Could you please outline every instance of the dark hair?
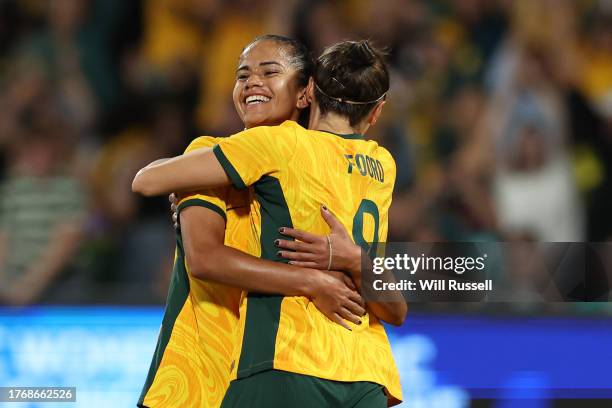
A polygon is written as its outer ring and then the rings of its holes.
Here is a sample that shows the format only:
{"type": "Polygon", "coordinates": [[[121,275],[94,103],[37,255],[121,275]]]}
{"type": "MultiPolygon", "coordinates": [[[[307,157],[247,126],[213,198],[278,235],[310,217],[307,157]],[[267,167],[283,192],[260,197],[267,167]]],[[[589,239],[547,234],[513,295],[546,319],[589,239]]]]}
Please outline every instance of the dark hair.
{"type": "Polygon", "coordinates": [[[334,112],[347,117],[351,126],[355,126],[367,116],[378,102],[384,98],[389,88],[389,75],[382,52],[371,45],[367,39],[359,41],[346,41],[340,42],[326,48],[316,62],[314,71],[315,95],[322,114],[329,112],[334,112]]]}
{"type": "Polygon", "coordinates": [[[258,42],[263,41],[272,41],[286,48],[289,52],[289,60],[292,66],[296,69],[298,77],[298,82],[300,86],[306,86],[314,70],[314,61],[308,48],[301,42],[295,39],[279,35],[269,34],[265,34],[257,37],[246,46],[245,49],[258,42]]]}

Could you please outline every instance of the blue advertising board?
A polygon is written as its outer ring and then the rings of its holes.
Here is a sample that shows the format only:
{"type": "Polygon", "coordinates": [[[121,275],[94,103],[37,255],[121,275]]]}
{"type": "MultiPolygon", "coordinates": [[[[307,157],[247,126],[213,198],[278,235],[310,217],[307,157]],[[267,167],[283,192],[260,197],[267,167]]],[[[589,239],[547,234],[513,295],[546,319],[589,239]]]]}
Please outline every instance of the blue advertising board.
{"type": "MultiPolygon", "coordinates": [[[[401,376],[406,401],[401,407],[431,407],[456,408],[469,407],[471,399],[482,398],[497,400],[499,407],[548,407],[547,401],[552,398],[612,398],[612,377],[608,374],[612,363],[612,325],[609,320],[561,317],[492,317],[457,315],[412,314],[401,328],[389,328],[388,332],[401,376]]],[[[102,308],[82,307],[74,308],[0,309],[0,386],[74,386],[77,390],[77,403],[20,403],[21,407],[84,406],[134,407],[144,382],[155,346],[163,312],[162,308],[102,308]]]]}

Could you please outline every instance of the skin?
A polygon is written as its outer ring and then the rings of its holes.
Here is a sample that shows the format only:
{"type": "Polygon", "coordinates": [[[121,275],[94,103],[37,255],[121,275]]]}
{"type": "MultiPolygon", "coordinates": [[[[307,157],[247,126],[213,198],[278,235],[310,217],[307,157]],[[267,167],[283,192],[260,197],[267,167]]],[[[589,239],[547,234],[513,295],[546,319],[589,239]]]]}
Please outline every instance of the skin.
{"type": "MultiPolygon", "coordinates": [[[[305,296],[310,298],[318,309],[330,319],[348,328],[343,319],[359,325],[361,315],[365,314],[364,305],[352,281],[340,272],[329,272],[260,260],[224,244],[226,222],[215,212],[199,206],[185,208],[180,214],[181,231],[187,262],[193,277],[239,287],[246,290],[267,293],[281,293],[288,296],[305,296]]],[[[237,112],[247,128],[263,125],[277,125],[286,120],[297,120],[301,110],[309,105],[306,95],[306,87],[300,86],[297,80],[297,72],[291,64],[285,49],[274,41],[257,41],[245,49],[239,59],[233,98],[237,112]],[[255,95],[265,96],[269,100],[263,103],[247,104],[247,97],[255,95]]]]}
{"type": "Polygon", "coordinates": [[[306,95],[306,88],[300,86],[295,77],[296,72],[290,63],[286,50],[272,41],[261,41],[247,47],[240,58],[236,75],[236,81],[233,93],[233,99],[236,110],[247,129],[256,126],[272,126],[277,125],[288,119],[297,121],[299,114],[299,109],[305,109],[309,104],[306,95]],[[253,95],[262,95],[271,99],[267,103],[247,104],[246,98],[253,95]]]}
{"type": "MultiPolygon", "coordinates": [[[[200,149],[181,156],[170,159],[163,162],[154,162],[139,171],[134,180],[132,187],[133,191],[148,196],[167,194],[173,191],[190,191],[197,189],[213,188],[231,185],[231,182],[211,149],[200,149]],[[181,178],[177,179],[174,174],[182,174],[181,178]]],[[[311,112],[309,128],[337,133],[359,133],[364,134],[378,119],[381,113],[384,101],[377,103],[368,116],[355,126],[351,126],[347,118],[332,112],[322,115],[314,95],[314,84],[311,78],[306,91],[307,100],[311,101],[311,112]]],[[[397,301],[391,302],[368,302],[367,305],[378,318],[392,324],[399,325],[404,322],[407,312],[406,303],[398,297],[397,301]]],[[[355,270],[350,271],[355,283],[360,281],[360,267],[352,266],[355,270]]]]}
{"type": "MultiPolygon", "coordinates": [[[[288,259],[291,265],[319,269],[326,269],[329,262],[329,245],[326,237],[300,230],[287,227],[283,227],[281,233],[286,236],[294,238],[296,240],[284,240],[280,239],[275,241],[275,246],[280,249],[280,254],[283,258],[288,259]]],[[[361,248],[352,241],[347,231],[341,223],[325,206],[321,206],[321,214],[323,218],[330,227],[329,239],[332,244],[332,258],[331,269],[347,271],[352,275],[358,288],[361,281],[359,274],[361,270],[361,248]]]]}
{"type": "MultiPolygon", "coordinates": [[[[292,228],[284,227],[280,233],[296,240],[278,240],[274,243],[280,250],[280,256],[290,261],[288,264],[318,269],[326,269],[329,261],[329,245],[327,241],[327,237],[292,228]]],[[[326,207],[321,206],[321,215],[330,227],[329,239],[332,245],[332,258],[331,269],[346,271],[351,277],[357,289],[361,294],[362,286],[362,260],[369,260],[368,256],[362,256],[362,249],[353,242],[344,226],[326,207]]],[[[399,293],[393,293],[394,301],[384,302],[367,302],[368,306],[378,318],[394,325],[401,325],[405,319],[408,307],[399,293]]],[[[391,271],[385,271],[384,275],[379,275],[376,277],[390,283],[396,281],[391,271]]],[[[372,275],[366,275],[364,279],[371,280],[372,275]]],[[[365,267],[371,271],[371,263],[365,267]]]]}

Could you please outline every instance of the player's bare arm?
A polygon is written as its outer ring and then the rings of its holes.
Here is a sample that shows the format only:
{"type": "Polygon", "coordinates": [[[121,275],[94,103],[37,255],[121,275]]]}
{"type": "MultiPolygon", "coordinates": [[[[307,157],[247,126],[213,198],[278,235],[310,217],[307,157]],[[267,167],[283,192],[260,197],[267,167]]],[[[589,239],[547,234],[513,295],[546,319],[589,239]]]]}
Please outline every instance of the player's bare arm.
{"type": "Polygon", "coordinates": [[[326,273],[319,270],[293,266],[282,263],[260,259],[233,248],[224,245],[225,225],[223,218],[213,211],[203,207],[194,206],[186,208],[180,212],[184,248],[191,275],[197,278],[233,286],[246,290],[260,293],[281,294],[288,296],[304,296],[309,298],[321,312],[331,320],[350,330],[343,319],[356,324],[360,324],[360,318],[365,312],[363,302],[351,280],[341,273],[326,273]]]}
{"type": "Polygon", "coordinates": [[[184,191],[199,190],[230,185],[230,180],[211,149],[201,148],[170,159],[157,160],[146,166],[137,173],[132,184],[132,191],[147,196],[154,196],[184,191]]]}
{"type": "MultiPolygon", "coordinates": [[[[317,308],[332,321],[348,313],[353,315],[345,320],[358,324],[359,318],[366,312],[363,308],[365,305],[360,295],[357,303],[362,309],[355,309],[354,293],[346,292],[347,287],[352,292],[356,291],[356,286],[350,278],[341,272],[335,271],[323,271],[307,267],[293,268],[281,263],[280,268],[291,276],[280,276],[281,281],[274,281],[277,275],[272,276],[272,283],[259,292],[273,291],[289,296],[305,296],[311,299],[317,308]],[[308,269],[309,276],[307,282],[304,281],[304,275],[299,275],[304,269],[308,269]],[[350,309],[354,309],[360,313],[352,314],[350,309]],[[321,273],[329,276],[322,276],[321,273]]],[[[210,255],[211,251],[225,247],[223,236],[208,228],[205,239],[198,239],[199,248],[195,248],[189,237],[182,235],[187,257],[192,260],[196,257],[200,257],[203,262],[209,262],[211,258],[216,259],[210,255]]],[[[218,214],[201,207],[197,207],[182,216],[189,222],[202,222],[201,217],[212,218],[219,218],[218,214]],[[194,211],[201,212],[200,216],[194,211]]],[[[180,226],[178,212],[178,197],[174,193],[169,195],[170,207],[174,228],[179,230],[180,226]]],[[[192,268],[191,272],[194,277],[205,280],[214,280],[203,275],[199,275],[201,271],[192,268]]],[[[246,284],[236,284],[243,289],[250,290],[251,285],[248,281],[246,284]]],[[[237,256],[236,252],[241,252],[233,250],[223,255],[228,257],[237,256]]],[[[198,230],[195,234],[202,235],[202,231],[198,230]]],[[[215,280],[221,284],[226,281],[215,280]]],[[[338,323],[347,328],[346,324],[338,323]]],[[[224,268],[223,264],[217,267],[224,268]]],[[[207,268],[212,266],[206,264],[207,268]]]]}
{"type": "MultiPolygon", "coordinates": [[[[330,269],[342,270],[350,275],[358,290],[361,291],[361,271],[362,249],[354,243],[344,227],[326,207],[322,206],[321,213],[331,230],[327,237],[291,228],[283,228],[283,234],[298,241],[288,240],[276,240],[275,245],[282,249],[279,254],[284,258],[290,260],[291,265],[325,270],[330,269]]],[[[377,318],[394,325],[401,325],[405,320],[407,313],[407,305],[402,296],[398,294],[397,300],[390,302],[366,302],[368,306],[377,318]]]]}

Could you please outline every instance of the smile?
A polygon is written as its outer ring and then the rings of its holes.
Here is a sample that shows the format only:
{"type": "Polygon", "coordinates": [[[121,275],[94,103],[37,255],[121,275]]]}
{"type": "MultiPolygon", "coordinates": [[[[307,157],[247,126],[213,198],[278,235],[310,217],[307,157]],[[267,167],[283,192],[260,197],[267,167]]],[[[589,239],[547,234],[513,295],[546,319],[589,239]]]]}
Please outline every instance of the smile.
{"type": "Polygon", "coordinates": [[[248,106],[262,103],[266,103],[271,100],[270,99],[269,97],[262,95],[252,95],[247,97],[245,101],[248,106]]]}

